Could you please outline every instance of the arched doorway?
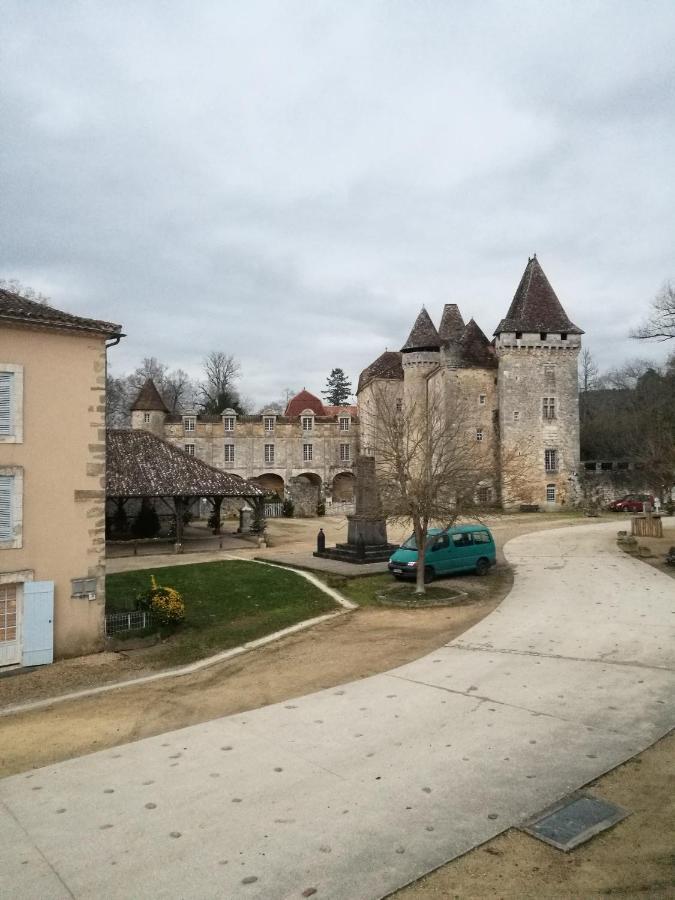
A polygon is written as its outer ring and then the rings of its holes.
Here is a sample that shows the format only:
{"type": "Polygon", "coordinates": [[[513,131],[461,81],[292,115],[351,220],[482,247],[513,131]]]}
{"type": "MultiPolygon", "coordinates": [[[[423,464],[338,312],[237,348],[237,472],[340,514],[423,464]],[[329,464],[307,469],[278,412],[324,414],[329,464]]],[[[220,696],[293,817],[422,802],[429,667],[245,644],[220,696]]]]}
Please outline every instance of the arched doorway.
{"type": "Polygon", "coordinates": [[[321,477],[317,474],[312,472],[304,472],[297,476],[298,480],[311,484],[321,490],[322,486],[322,481],[321,477]]]}
{"type": "Polygon", "coordinates": [[[250,480],[260,485],[266,493],[272,494],[276,494],[282,501],[284,497],[284,481],[282,477],[273,473],[265,473],[250,480]]]}
{"type": "Polygon", "coordinates": [[[336,474],[333,480],[332,489],[332,498],[333,502],[353,502],[354,498],[354,474],[350,471],[336,474]]]}

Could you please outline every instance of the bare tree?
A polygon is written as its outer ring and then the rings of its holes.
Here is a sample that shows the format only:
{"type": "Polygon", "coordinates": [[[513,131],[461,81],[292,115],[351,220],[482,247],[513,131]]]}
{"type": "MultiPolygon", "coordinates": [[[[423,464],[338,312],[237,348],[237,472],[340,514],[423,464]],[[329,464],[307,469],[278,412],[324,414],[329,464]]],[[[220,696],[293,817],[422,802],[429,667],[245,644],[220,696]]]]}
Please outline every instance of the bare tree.
{"type": "Polygon", "coordinates": [[[595,361],[589,348],[586,347],[582,349],[579,358],[579,390],[584,393],[597,388],[600,384],[599,369],[595,361]]]}
{"type": "Polygon", "coordinates": [[[109,372],[106,376],[106,426],[109,428],[124,428],[129,426],[129,405],[130,404],[127,378],[123,377],[114,377],[109,372]]]}
{"type": "Polygon", "coordinates": [[[630,337],[641,340],[650,339],[660,341],[665,341],[675,338],[675,287],[672,282],[668,280],[651,303],[651,309],[647,319],[643,325],[631,332],[630,337]]]}
{"type": "Polygon", "coordinates": [[[205,359],[203,364],[205,379],[200,386],[203,410],[208,413],[218,414],[228,407],[240,412],[241,408],[239,395],[235,385],[241,373],[240,365],[234,356],[220,351],[212,351],[205,359]]]}
{"type": "MultiPolygon", "coordinates": [[[[494,445],[489,441],[477,441],[472,409],[458,391],[442,391],[427,387],[424,399],[415,403],[407,402],[399,410],[385,386],[374,385],[369,412],[368,444],[375,457],[379,488],[384,514],[394,520],[411,521],[419,554],[416,578],[416,593],[425,593],[424,549],[427,542],[428,528],[435,523],[450,527],[461,514],[480,519],[481,509],[478,500],[479,488],[488,486],[496,492],[496,479],[499,468],[494,445]]],[[[502,481],[508,483],[510,494],[518,494],[517,474],[526,468],[526,459],[514,456],[513,461],[502,462],[502,481]]]]}
{"type": "Polygon", "coordinates": [[[0,288],[24,298],[43,304],[47,304],[50,298],[29,286],[25,285],[18,279],[3,279],[0,279],[0,288]]]}
{"type": "Polygon", "coordinates": [[[128,378],[130,393],[137,394],[145,383],[148,378],[152,379],[161,395],[162,393],[167,372],[168,366],[154,357],[146,357],[128,378]]]}
{"type": "Polygon", "coordinates": [[[183,369],[177,368],[166,375],[160,392],[165,403],[172,413],[182,412],[193,409],[196,404],[197,387],[188,374],[183,369]]]}

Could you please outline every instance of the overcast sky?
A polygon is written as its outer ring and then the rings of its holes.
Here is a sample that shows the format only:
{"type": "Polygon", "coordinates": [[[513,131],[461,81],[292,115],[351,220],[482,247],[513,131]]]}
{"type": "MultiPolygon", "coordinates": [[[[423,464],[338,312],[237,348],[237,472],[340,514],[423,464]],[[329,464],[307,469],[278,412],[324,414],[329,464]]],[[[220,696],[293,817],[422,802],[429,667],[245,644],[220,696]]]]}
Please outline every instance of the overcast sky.
{"type": "Polygon", "coordinates": [[[535,252],[560,299],[604,368],[640,354],[661,361],[673,345],[638,345],[626,337],[664,281],[675,276],[675,6],[674,2],[465,2],[334,0],[330,3],[178,0],[91,2],[5,0],[2,5],[2,197],[0,277],[17,278],[49,295],[55,307],[121,323],[128,337],[109,354],[113,373],[121,374],[150,354],[197,375],[204,355],[213,348],[235,354],[242,361],[242,392],[260,403],[279,397],[286,386],[321,391],[331,367],[341,366],[353,378],[386,348],[400,349],[423,303],[438,325],[443,303],[455,302],[490,335],[507,309],[530,253],[535,252]]]}

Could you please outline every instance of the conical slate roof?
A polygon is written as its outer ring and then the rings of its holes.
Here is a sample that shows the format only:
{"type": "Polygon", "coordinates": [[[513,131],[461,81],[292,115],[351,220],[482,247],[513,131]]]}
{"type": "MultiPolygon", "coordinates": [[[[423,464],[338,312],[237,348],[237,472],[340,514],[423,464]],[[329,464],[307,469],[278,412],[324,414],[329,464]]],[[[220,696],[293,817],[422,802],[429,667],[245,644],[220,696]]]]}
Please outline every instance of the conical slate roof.
{"type": "Polygon", "coordinates": [[[548,280],[535,255],[529,260],[506,316],[501,322],[494,333],[497,335],[503,332],[565,332],[573,334],[583,334],[583,331],[570,321],[548,280]]]}
{"type": "Polygon", "coordinates": [[[167,413],[170,412],[160,395],[156,386],[152,378],[148,378],[145,382],[131,408],[132,411],[159,411],[167,413]]]}
{"type": "Polygon", "coordinates": [[[445,344],[456,341],[459,341],[464,331],[465,325],[457,304],[445,304],[438,332],[442,342],[445,344]]]}
{"type": "Polygon", "coordinates": [[[497,362],[493,346],[487,337],[472,318],[466,326],[460,340],[461,357],[463,364],[468,366],[491,367],[496,366],[497,362]]]}
{"type": "Polygon", "coordinates": [[[402,353],[419,350],[439,350],[441,346],[441,340],[437,331],[426,309],[423,306],[421,311],[404,346],[400,349],[402,353]]]}

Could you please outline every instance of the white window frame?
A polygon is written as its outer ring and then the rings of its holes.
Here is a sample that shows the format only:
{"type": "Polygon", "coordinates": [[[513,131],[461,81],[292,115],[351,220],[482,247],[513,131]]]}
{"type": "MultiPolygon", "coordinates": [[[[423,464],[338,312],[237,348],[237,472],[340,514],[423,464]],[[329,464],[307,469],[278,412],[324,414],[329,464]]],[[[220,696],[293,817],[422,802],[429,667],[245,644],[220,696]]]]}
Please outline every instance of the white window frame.
{"type": "Polygon", "coordinates": [[[143,420],[144,424],[149,424],[151,421],[151,414],[148,412],[144,412],[143,416],[143,420]]]}
{"type": "Polygon", "coordinates": [[[266,434],[273,433],[275,429],[275,416],[263,416],[263,421],[264,431],[266,434]]]}
{"type": "Polygon", "coordinates": [[[314,416],[304,416],[304,414],[301,418],[302,429],[305,434],[314,430],[314,416]]]}
{"type": "Polygon", "coordinates": [[[546,485],[546,502],[556,502],[556,492],[557,494],[556,486],[553,482],[546,485]]]}
{"type": "Polygon", "coordinates": [[[10,478],[10,529],[9,536],[4,539],[0,540],[0,549],[20,549],[23,545],[23,468],[19,466],[2,466],[0,470],[0,478],[10,478]]]}
{"type": "Polygon", "coordinates": [[[491,502],[492,498],[492,490],[490,486],[486,485],[480,485],[477,490],[477,496],[478,502],[483,503],[487,503],[491,502]]]}
{"type": "Polygon", "coordinates": [[[556,397],[544,397],[542,401],[542,415],[544,420],[549,421],[556,419],[556,397]]]}
{"type": "Polygon", "coordinates": [[[513,421],[516,422],[520,420],[520,412],[521,411],[517,410],[513,412],[513,421]]]}
{"type": "Polygon", "coordinates": [[[348,443],[341,443],[339,448],[340,460],[342,462],[351,462],[351,445],[348,443]]]}
{"type": "Polygon", "coordinates": [[[305,443],[303,446],[303,462],[309,462],[313,461],[313,444],[309,443],[305,443]]]}
{"type": "Polygon", "coordinates": [[[479,405],[483,406],[487,404],[486,403],[487,398],[485,394],[480,394],[479,397],[479,405]]]}
{"type": "Polygon", "coordinates": [[[339,432],[345,432],[350,430],[350,417],[346,416],[340,416],[338,422],[339,420],[339,432]]]}
{"type": "Polygon", "coordinates": [[[195,455],[195,444],[193,443],[187,443],[185,444],[184,445],[184,452],[185,452],[189,455],[194,457],[195,455]]]}
{"type": "Polygon", "coordinates": [[[235,428],[236,416],[223,416],[223,426],[224,432],[230,433],[234,432],[235,428]]]}
{"type": "Polygon", "coordinates": [[[559,454],[557,448],[546,448],[544,452],[545,472],[550,473],[555,473],[559,471],[559,454]],[[552,459],[552,465],[548,462],[552,459]]]}
{"type": "Polygon", "coordinates": [[[0,363],[0,374],[5,374],[11,376],[10,383],[10,415],[9,432],[5,434],[0,434],[0,443],[15,444],[23,443],[23,385],[24,379],[23,375],[24,369],[23,365],[8,363],[0,363]]]}
{"type": "Polygon", "coordinates": [[[264,462],[267,464],[273,464],[275,461],[275,444],[268,444],[270,443],[264,445],[264,462]]]}
{"type": "Polygon", "coordinates": [[[232,443],[225,443],[224,446],[224,460],[225,464],[233,464],[235,461],[235,445],[232,443]]]}
{"type": "Polygon", "coordinates": [[[184,433],[194,433],[196,430],[196,416],[183,416],[183,423],[184,433]]]}

